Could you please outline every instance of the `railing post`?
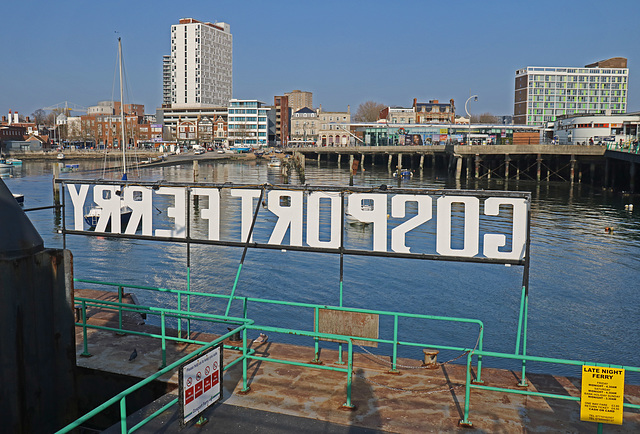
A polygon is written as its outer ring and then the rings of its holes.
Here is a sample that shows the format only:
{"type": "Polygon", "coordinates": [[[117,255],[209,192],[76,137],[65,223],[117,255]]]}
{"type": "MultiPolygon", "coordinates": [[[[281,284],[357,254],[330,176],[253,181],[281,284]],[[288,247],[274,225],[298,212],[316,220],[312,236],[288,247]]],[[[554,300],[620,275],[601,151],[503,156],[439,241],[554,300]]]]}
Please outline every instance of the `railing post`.
{"type": "Polygon", "coordinates": [[[243,318],[246,319],[248,318],[248,302],[247,297],[244,297],[243,300],[243,318]]]}
{"type": "Polygon", "coordinates": [[[243,387],[240,392],[246,393],[250,391],[250,387],[248,385],[247,371],[248,371],[247,347],[247,334],[246,323],[243,329],[243,362],[242,360],[243,366],[243,387]]]}
{"type": "MultiPolygon", "coordinates": [[[[182,293],[179,289],[177,292],[177,310],[181,312],[182,310],[182,306],[181,308],[182,303],[181,301],[182,293]]],[[[182,326],[182,317],[181,315],[178,319],[177,329],[178,337],[182,338],[181,330],[182,326]]]]}
{"type": "Polygon", "coordinates": [[[470,351],[467,355],[466,374],[465,389],[464,410],[464,414],[463,419],[459,423],[460,426],[467,427],[471,427],[473,426],[469,419],[470,396],[471,384],[471,364],[472,354],[470,351]]]}
{"type": "MultiPolygon", "coordinates": [[[[527,338],[528,308],[528,295],[525,295],[524,319],[524,323],[522,353],[523,356],[526,356],[526,342],[527,338]]],[[[525,372],[526,360],[522,359],[522,375],[521,380],[518,386],[523,387],[528,387],[526,380],[525,372]]]]}
{"type": "MultiPolygon", "coordinates": [[[[191,283],[190,278],[190,267],[188,267],[187,270],[187,292],[188,290],[187,297],[187,312],[191,312],[190,305],[191,290],[189,289],[191,288],[190,283],[191,283]]],[[[191,320],[189,316],[187,319],[187,337],[190,338],[191,336],[191,320]]]]}
{"type": "MultiPolygon", "coordinates": [[[[319,351],[320,353],[319,344],[319,339],[317,335],[314,338],[314,351],[315,355],[313,361],[312,359],[312,363],[318,364],[322,363],[319,358],[319,351]]],[[[319,334],[319,309],[318,307],[314,307],[314,331],[319,334]]]]}
{"type": "Polygon", "coordinates": [[[166,331],[165,322],[165,312],[163,309],[161,312],[161,324],[162,346],[162,363],[159,369],[164,369],[166,366],[166,340],[165,335],[166,331]]]}
{"type": "Polygon", "coordinates": [[[394,315],[394,320],[393,343],[392,367],[392,369],[388,372],[393,373],[398,373],[398,370],[396,369],[397,365],[397,357],[398,337],[398,314],[394,315]]]}
{"type": "Polygon", "coordinates": [[[123,288],[122,286],[118,286],[118,298],[119,306],[118,310],[119,322],[119,330],[121,330],[115,334],[123,337],[124,333],[122,332],[123,328],[122,320],[123,320],[122,314],[123,292],[123,288]]]}
{"type": "MultiPolygon", "coordinates": [[[[475,382],[475,383],[480,384],[484,383],[481,378],[482,358],[482,354],[478,355],[477,372],[477,378],[475,382]]],[[[480,328],[479,337],[478,348],[481,353],[483,349],[483,338],[484,328],[482,325],[480,328]]]]}
{"type": "Polygon", "coordinates": [[[353,340],[349,337],[348,346],[348,358],[347,386],[346,390],[347,394],[347,398],[345,404],[343,404],[343,408],[348,409],[355,409],[355,407],[351,401],[352,384],[353,368],[353,340]]]}
{"type": "Polygon", "coordinates": [[[93,356],[89,353],[88,348],[87,325],[86,305],[86,301],[82,300],[82,311],[83,333],[83,351],[81,354],[82,357],[90,357],[93,356]]]}
{"type": "Polygon", "coordinates": [[[126,397],[123,396],[121,400],[120,401],[120,412],[121,432],[122,434],[126,434],[128,433],[127,424],[126,417],[127,419],[126,408],[126,397]]]}

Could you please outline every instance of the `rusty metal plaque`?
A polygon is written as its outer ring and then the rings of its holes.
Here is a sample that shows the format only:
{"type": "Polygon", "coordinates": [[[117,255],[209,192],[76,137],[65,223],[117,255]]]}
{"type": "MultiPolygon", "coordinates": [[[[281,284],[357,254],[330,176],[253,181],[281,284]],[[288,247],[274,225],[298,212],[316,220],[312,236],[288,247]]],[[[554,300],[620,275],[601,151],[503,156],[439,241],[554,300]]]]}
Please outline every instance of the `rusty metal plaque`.
{"type": "MultiPolygon", "coordinates": [[[[326,309],[319,309],[317,322],[318,326],[318,331],[321,333],[335,334],[374,339],[378,339],[379,333],[379,315],[367,313],[341,311],[326,309]]],[[[377,347],[378,343],[374,341],[362,340],[354,340],[353,344],[364,346],[377,347]]],[[[347,342],[346,340],[328,339],[320,339],[322,340],[336,342],[347,342]]]]}

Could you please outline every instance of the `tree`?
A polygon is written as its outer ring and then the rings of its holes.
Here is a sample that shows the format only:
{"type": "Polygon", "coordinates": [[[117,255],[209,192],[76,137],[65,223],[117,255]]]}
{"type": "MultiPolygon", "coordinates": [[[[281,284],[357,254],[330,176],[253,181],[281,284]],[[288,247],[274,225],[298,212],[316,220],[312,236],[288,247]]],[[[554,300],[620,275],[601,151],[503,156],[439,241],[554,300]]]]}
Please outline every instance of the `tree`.
{"type": "Polygon", "coordinates": [[[46,113],[43,109],[36,109],[32,115],[32,116],[36,125],[43,125],[45,121],[46,113]]]}
{"type": "Polygon", "coordinates": [[[380,111],[387,107],[385,104],[379,103],[372,101],[367,101],[360,104],[353,118],[354,122],[374,122],[378,119],[380,111]]]}
{"type": "Polygon", "coordinates": [[[479,115],[471,115],[471,123],[475,123],[494,124],[498,123],[498,118],[494,115],[488,112],[486,112],[479,115]]]}

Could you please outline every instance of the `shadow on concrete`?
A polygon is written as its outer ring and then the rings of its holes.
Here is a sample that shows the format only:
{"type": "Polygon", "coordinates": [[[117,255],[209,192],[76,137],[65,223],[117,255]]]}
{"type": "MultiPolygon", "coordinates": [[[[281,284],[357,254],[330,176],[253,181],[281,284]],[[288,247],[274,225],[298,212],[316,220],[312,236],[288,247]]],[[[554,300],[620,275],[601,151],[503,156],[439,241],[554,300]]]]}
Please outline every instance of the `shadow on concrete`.
{"type": "Polygon", "coordinates": [[[382,420],[379,412],[378,401],[370,384],[367,380],[363,369],[359,368],[354,371],[354,375],[352,385],[352,403],[356,407],[352,410],[345,409],[345,411],[351,411],[349,433],[378,432],[374,427],[378,428],[382,427],[382,420]]]}
{"type": "Polygon", "coordinates": [[[460,420],[464,419],[464,413],[456,394],[455,390],[452,388],[453,384],[450,377],[449,372],[448,374],[446,365],[442,365],[442,373],[446,380],[446,385],[451,387],[450,393],[453,400],[455,404],[460,420]]]}

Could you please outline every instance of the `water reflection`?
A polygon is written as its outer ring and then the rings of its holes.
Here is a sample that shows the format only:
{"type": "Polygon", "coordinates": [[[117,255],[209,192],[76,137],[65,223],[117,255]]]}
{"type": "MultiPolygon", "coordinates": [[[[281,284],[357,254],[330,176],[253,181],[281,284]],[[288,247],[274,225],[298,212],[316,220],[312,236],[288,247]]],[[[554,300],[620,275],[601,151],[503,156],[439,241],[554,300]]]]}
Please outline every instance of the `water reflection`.
{"type": "MultiPolygon", "coordinates": [[[[640,226],[636,212],[623,209],[630,202],[640,211],[639,199],[593,189],[587,185],[487,179],[457,182],[445,173],[426,168],[401,185],[411,187],[516,190],[532,191],[532,233],[528,352],[537,355],[640,366],[640,334],[630,331],[640,299],[636,281],[640,268],[640,226]],[[604,232],[605,226],[615,228],[611,235],[604,232]]],[[[520,267],[348,256],[344,258],[344,305],[427,314],[478,318],[484,321],[486,350],[514,351],[522,271],[520,267]]],[[[187,289],[186,257],[188,248],[182,244],[76,237],[67,237],[67,245],[74,255],[75,276],[82,278],[123,281],[142,285],[187,289]]],[[[249,250],[237,289],[238,295],[330,304],[338,304],[340,256],[302,252],[249,250]]],[[[230,293],[242,252],[239,248],[191,245],[191,290],[224,294],[230,293]]],[[[245,163],[232,161],[200,163],[199,180],[219,183],[282,184],[281,172],[268,168],[266,162],[245,163]]],[[[25,194],[25,207],[51,205],[51,162],[27,162],[18,175],[4,180],[12,191],[25,194]]],[[[474,332],[434,323],[409,322],[401,326],[401,336],[427,336],[439,343],[466,346],[475,344],[474,332]]],[[[283,327],[312,328],[314,314],[269,306],[258,309],[249,307],[258,322],[283,327]]],[[[306,165],[306,182],[313,185],[348,185],[349,176],[348,164],[323,163],[306,165]]],[[[53,229],[59,224],[52,210],[28,214],[49,247],[60,247],[63,239],[53,229]]],[[[353,178],[355,186],[398,185],[385,166],[369,166],[353,178]]],[[[190,182],[194,178],[190,165],[143,170],[145,179],[190,182]]],[[[238,203],[222,210],[221,233],[224,238],[239,239],[238,203]]],[[[346,226],[345,243],[358,248],[370,248],[372,228],[346,226]]],[[[209,203],[201,198],[191,217],[193,237],[206,237],[207,225],[198,215],[209,203]]],[[[227,304],[193,299],[192,307],[211,313],[222,313],[227,304]]],[[[136,292],[141,302],[158,300],[173,306],[178,302],[160,293],[136,292]]],[[[82,170],[100,169],[100,163],[83,163],[80,172],[62,175],[94,177],[95,173],[82,170]]],[[[268,219],[256,229],[256,237],[267,236],[274,221],[268,219]]],[[[482,221],[488,231],[500,229],[500,221],[482,221]]],[[[421,237],[433,237],[436,228],[432,221],[421,237]]],[[[566,370],[544,366],[543,370],[562,373],[566,370]]],[[[232,314],[240,314],[240,306],[233,304],[232,314]]],[[[458,354],[442,354],[445,359],[458,354]]],[[[157,215],[159,223],[167,216],[157,215]]]]}

